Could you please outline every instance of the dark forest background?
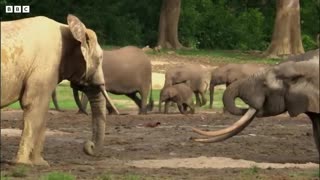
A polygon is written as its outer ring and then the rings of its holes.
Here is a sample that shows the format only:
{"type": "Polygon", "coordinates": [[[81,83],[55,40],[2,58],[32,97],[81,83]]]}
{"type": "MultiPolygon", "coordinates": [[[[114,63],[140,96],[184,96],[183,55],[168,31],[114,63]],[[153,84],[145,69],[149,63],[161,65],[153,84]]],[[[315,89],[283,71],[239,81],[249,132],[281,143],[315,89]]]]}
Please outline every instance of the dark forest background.
{"type": "MultiPolygon", "coordinates": [[[[99,38],[100,43],[106,45],[114,45],[118,46],[131,45],[144,46],[149,45],[152,47],[157,44],[159,18],[162,0],[141,0],[139,1],[131,0],[30,0],[0,0],[1,8],[1,16],[2,20],[11,20],[41,15],[46,16],[62,23],[66,23],[66,17],[69,13],[74,14],[80,18],[85,24],[96,32],[99,38]],[[30,5],[30,14],[4,14],[5,5],[30,5]]],[[[178,34],[180,42],[185,46],[193,48],[204,49],[229,49],[252,50],[263,50],[267,48],[271,40],[275,17],[276,9],[276,0],[182,0],[178,34]]],[[[317,48],[316,37],[319,32],[319,0],[300,0],[302,42],[305,50],[317,48]]]]}

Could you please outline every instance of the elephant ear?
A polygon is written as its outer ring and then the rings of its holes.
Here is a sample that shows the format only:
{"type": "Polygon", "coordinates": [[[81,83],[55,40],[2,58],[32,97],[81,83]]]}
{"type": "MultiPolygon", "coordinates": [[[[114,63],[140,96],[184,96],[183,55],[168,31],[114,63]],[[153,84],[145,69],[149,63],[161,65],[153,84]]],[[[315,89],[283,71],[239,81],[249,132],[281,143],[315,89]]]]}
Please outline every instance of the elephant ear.
{"type": "Polygon", "coordinates": [[[97,40],[96,36],[94,32],[86,28],[85,26],[76,16],[69,14],[67,18],[67,21],[71,32],[74,38],[81,43],[81,46],[80,46],[82,54],[86,63],[86,69],[85,76],[86,74],[86,79],[92,75],[95,71],[97,67],[96,66],[97,63],[94,63],[92,56],[94,52],[94,48],[96,47],[97,40]]]}

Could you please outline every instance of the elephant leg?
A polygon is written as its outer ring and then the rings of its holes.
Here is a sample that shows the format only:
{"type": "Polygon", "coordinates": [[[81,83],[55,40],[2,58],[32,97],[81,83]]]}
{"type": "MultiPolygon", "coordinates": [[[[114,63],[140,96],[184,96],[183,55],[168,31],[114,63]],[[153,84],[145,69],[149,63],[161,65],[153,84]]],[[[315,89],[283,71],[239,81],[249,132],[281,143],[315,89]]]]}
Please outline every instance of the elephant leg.
{"type": "Polygon", "coordinates": [[[186,111],[187,111],[188,105],[185,103],[181,104],[183,105],[183,110],[186,111]]]}
{"type": "Polygon", "coordinates": [[[205,97],[205,96],[204,92],[200,92],[202,102],[200,106],[202,106],[206,104],[207,100],[205,97]]]}
{"type": "Polygon", "coordinates": [[[167,114],[168,114],[169,106],[170,101],[169,103],[169,101],[165,101],[165,108],[164,113],[167,114]]]}
{"type": "Polygon", "coordinates": [[[193,114],[194,114],[195,110],[193,106],[186,103],[183,104],[185,111],[187,111],[188,106],[190,110],[189,109],[188,113],[193,114]]]}
{"type": "Polygon", "coordinates": [[[177,103],[178,108],[181,114],[185,114],[186,110],[185,112],[183,105],[179,103],[177,103]]]}
{"type": "Polygon", "coordinates": [[[58,111],[62,111],[61,110],[58,104],[57,99],[56,90],[54,90],[51,97],[52,97],[52,100],[56,110],[58,111]]]}
{"type": "Polygon", "coordinates": [[[38,165],[49,165],[43,158],[41,154],[42,154],[45,136],[46,124],[46,119],[47,113],[49,109],[50,96],[52,91],[54,87],[50,88],[47,84],[43,85],[36,82],[32,83],[28,83],[23,94],[22,103],[24,111],[23,115],[24,125],[22,135],[16,160],[17,163],[29,164],[38,165]],[[35,87],[45,87],[39,92],[35,87]]]}
{"type": "Polygon", "coordinates": [[[147,109],[148,93],[148,88],[144,88],[147,90],[143,90],[139,92],[141,97],[141,107],[139,113],[140,114],[145,114],[147,113],[147,109]]]}
{"type": "Polygon", "coordinates": [[[200,107],[201,105],[200,96],[199,98],[199,93],[197,92],[195,92],[196,100],[196,106],[200,107]]]}
{"type": "Polygon", "coordinates": [[[126,96],[133,100],[135,103],[139,108],[140,110],[141,108],[141,99],[138,97],[136,92],[128,94],[126,96]]]}
{"type": "Polygon", "coordinates": [[[307,114],[312,122],[313,130],[313,134],[317,149],[318,149],[318,153],[320,157],[320,114],[318,113],[307,113],[307,114]]]}

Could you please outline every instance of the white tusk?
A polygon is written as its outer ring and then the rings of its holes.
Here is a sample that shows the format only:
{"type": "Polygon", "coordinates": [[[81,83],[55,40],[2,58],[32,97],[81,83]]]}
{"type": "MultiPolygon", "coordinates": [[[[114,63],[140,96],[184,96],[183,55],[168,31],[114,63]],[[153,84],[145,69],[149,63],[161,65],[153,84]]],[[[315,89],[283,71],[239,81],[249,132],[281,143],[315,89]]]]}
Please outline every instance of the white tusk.
{"type": "Polygon", "coordinates": [[[226,128],[220,130],[214,131],[204,131],[196,128],[192,128],[193,131],[199,134],[206,136],[219,136],[224,135],[228,133],[230,133],[240,128],[245,124],[247,124],[248,121],[250,123],[257,112],[257,110],[253,108],[249,108],[248,110],[237,122],[230,126],[226,128]]]}

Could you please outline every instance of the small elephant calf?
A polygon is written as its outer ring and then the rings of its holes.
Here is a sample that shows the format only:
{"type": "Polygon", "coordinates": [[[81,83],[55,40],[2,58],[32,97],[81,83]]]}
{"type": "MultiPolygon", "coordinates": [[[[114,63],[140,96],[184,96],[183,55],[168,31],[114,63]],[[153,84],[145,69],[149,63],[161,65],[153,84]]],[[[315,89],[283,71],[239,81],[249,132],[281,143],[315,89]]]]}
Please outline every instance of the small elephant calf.
{"type": "Polygon", "coordinates": [[[181,113],[184,114],[189,113],[193,114],[195,111],[192,98],[193,92],[190,87],[187,84],[183,83],[179,83],[181,84],[176,84],[168,87],[164,87],[161,91],[160,93],[159,108],[159,112],[161,112],[161,106],[162,102],[165,102],[165,109],[164,113],[168,113],[169,102],[172,102],[177,103],[178,108],[181,113]],[[188,112],[186,111],[189,106],[189,110],[190,109],[188,112]]]}

